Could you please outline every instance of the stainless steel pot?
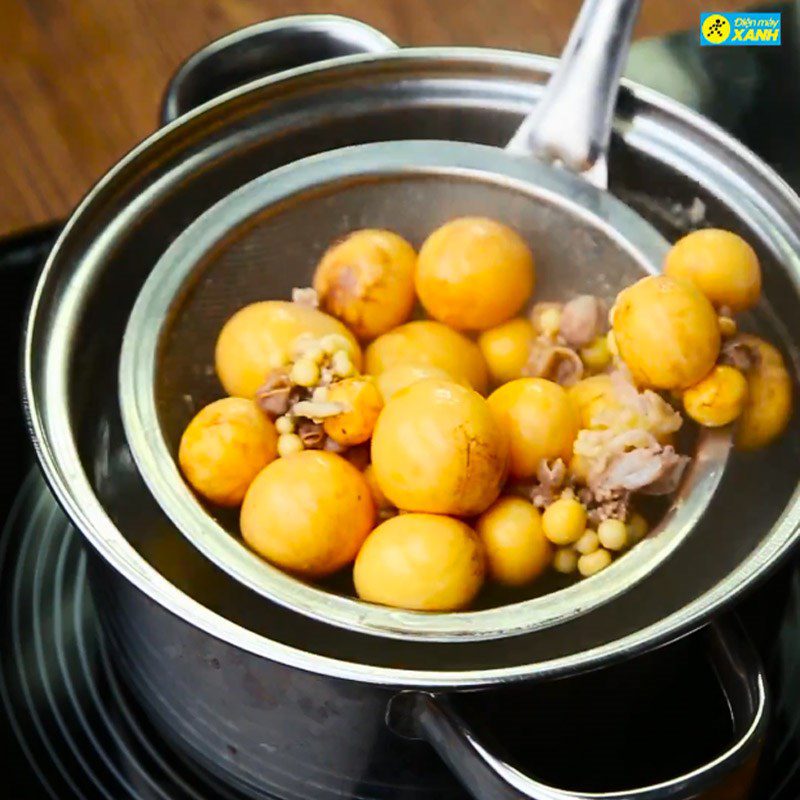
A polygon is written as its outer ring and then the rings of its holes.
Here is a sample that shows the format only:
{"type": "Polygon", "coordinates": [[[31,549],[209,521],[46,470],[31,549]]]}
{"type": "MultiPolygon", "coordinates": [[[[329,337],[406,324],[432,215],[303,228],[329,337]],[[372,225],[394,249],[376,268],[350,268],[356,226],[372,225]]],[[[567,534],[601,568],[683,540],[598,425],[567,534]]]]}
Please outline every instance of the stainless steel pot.
{"type": "MultiPolygon", "coordinates": [[[[67,225],[39,281],[26,331],[24,393],[41,465],[58,499],[95,549],[91,585],[120,670],[157,725],[183,750],[255,797],[386,797],[395,783],[402,797],[446,797],[456,792],[452,781],[423,745],[405,741],[396,733],[427,738],[471,792],[480,797],[573,797],[525,778],[476,742],[447,692],[572,673],[653,648],[705,623],[764,574],[789,550],[797,535],[796,475],[800,438],[796,425],[770,452],[734,460],[704,522],[671,558],[670,564],[612,603],[561,626],[496,642],[411,644],[333,628],[270,603],[227,578],[188,546],[148,494],[132,462],[123,433],[115,390],[120,342],[129,310],[150,269],[177,234],[212,204],[261,173],[306,155],[353,143],[403,138],[451,138],[490,144],[502,144],[535,101],[553,66],[549,59],[498,51],[443,49],[375,52],[387,46],[385,38],[358,24],[333,18],[309,18],[250,28],[195,56],[172,83],[164,108],[183,112],[182,98],[201,98],[204,79],[219,89],[280,68],[289,41],[303,52],[289,63],[342,52],[367,51],[257,80],[175,120],[130,154],[95,187],[67,225]]],[[[800,202],[774,173],[717,128],[659,95],[627,84],[618,106],[610,189],[673,238],[699,200],[709,222],[740,230],[758,249],[765,271],[765,300],[751,321],[782,345],[797,370],[800,202]]],[[[691,798],[745,761],[759,744],[765,724],[765,687],[754,659],[735,629],[717,627],[714,652],[737,722],[738,741],[716,761],[666,784],[604,797],[691,798]]]]}

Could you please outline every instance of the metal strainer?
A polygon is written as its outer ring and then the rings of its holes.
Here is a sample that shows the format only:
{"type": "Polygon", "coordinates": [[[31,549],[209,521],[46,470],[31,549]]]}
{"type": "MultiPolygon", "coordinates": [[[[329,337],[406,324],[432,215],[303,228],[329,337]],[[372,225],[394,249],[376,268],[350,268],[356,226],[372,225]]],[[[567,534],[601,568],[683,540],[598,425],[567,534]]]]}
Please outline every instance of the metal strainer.
{"type": "Polygon", "coordinates": [[[260,560],[238,537],[235,520],[212,516],[185,484],[175,463],[181,432],[197,409],[221,395],[213,370],[214,342],[224,322],[241,307],[256,300],[288,298],[293,287],[308,285],[319,257],[332,240],[361,227],[391,228],[418,245],[437,226],[458,215],[491,215],[515,228],[533,247],[537,264],[537,300],[561,298],[586,291],[610,299],[624,286],[659,267],[669,245],[656,230],[606,191],[606,156],[618,82],[640,0],[586,0],[560,64],[537,110],[521,127],[506,150],[455,141],[382,142],[341,149],[302,160],[263,175],[226,197],[189,225],[162,256],[143,287],[128,322],[120,362],[120,403],[129,445],[146,484],[178,529],[214,563],[251,589],[298,612],[350,629],[396,638],[454,640],[503,637],[552,626],[589,611],[624,592],[657,568],[694,529],[721,479],[730,448],[729,432],[701,432],[696,439],[695,457],[670,508],[650,537],[602,572],[582,582],[499,607],[451,614],[429,614],[378,607],[307,584],[260,560]]]}

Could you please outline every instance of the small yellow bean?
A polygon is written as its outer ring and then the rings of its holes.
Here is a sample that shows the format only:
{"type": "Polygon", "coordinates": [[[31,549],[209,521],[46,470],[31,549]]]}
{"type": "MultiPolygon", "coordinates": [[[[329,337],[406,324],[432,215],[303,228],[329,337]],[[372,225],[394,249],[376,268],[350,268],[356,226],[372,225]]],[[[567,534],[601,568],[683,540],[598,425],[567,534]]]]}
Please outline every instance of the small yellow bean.
{"type": "Polygon", "coordinates": [[[319,343],[315,343],[303,354],[303,358],[311,361],[319,365],[324,359],[326,354],[319,343]]]}
{"type": "Polygon", "coordinates": [[[319,343],[324,352],[329,355],[332,355],[340,350],[349,350],[352,344],[343,336],[339,334],[329,334],[321,338],[319,343]]]}
{"type": "Polygon", "coordinates": [[[609,519],[602,521],[598,527],[598,537],[600,542],[605,549],[616,551],[621,550],[626,546],[628,537],[625,523],[616,519],[609,519]]]}
{"type": "Polygon", "coordinates": [[[586,530],[584,534],[578,540],[574,545],[574,549],[580,554],[585,555],[594,552],[600,545],[598,533],[592,530],[586,530]]]}
{"type": "Polygon", "coordinates": [[[282,457],[286,457],[304,450],[304,446],[300,437],[293,433],[287,433],[279,436],[277,446],[278,454],[282,457]]]}
{"type": "Polygon", "coordinates": [[[554,307],[545,309],[538,319],[538,326],[540,331],[547,336],[556,336],[559,332],[561,320],[561,309],[554,307]]]}
{"type": "Polygon", "coordinates": [[[582,536],[586,528],[586,511],[583,505],[577,500],[571,497],[561,497],[549,506],[544,513],[542,520],[543,528],[546,537],[555,544],[561,546],[575,543],[582,536]]]}
{"type": "Polygon", "coordinates": [[[553,568],[558,572],[564,574],[571,574],[577,569],[578,555],[574,549],[570,547],[565,547],[557,550],[553,559],[553,568]]]}
{"type": "Polygon", "coordinates": [[[289,434],[294,432],[295,426],[293,418],[287,415],[276,418],[274,425],[279,434],[289,434]]]}
{"type": "Polygon", "coordinates": [[[345,378],[351,376],[355,371],[353,363],[348,353],[343,350],[338,350],[332,355],[330,365],[332,372],[338,377],[345,378]]]}
{"type": "Polygon", "coordinates": [[[723,338],[731,338],[737,333],[738,327],[736,321],[730,317],[724,316],[720,316],[718,320],[719,324],[720,332],[723,338]]]}
{"type": "Polygon", "coordinates": [[[609,566],[612,562],[612,557],[610,552],[604,549],[599,549],[589,554],[580,556],[577,563],[577,567],[580,574],[584,577],[589,577],[601,571],[609,566]]]}
{"type": "Polygon", "coordinates": [[[604,370],[612,360],[612,354],[608,344],[608,340],[606,336],[597,337],[597,338],[588,345],[580,349],[580,356],[586,368],[591,371],[598,372],[604,370]]]}
{"type": "Polygon", "coordinates": [[[304,356],[307,351],[317,345],[317,341],[310,333],[306,332],[297,337],[291,344],[290,353],[293,359],[299,359],[304,356]]]}
{"type": "Polygon", "coordinates": [[[313,386],[319,380],[320,374],[319,368],[317,364],[307,358],[303,357],[295,363],[290,372],[290,381],[296,385],[307,387],[313,386]]]}
{"type": "Polygon", "coordinates": [[[317,403],[324,403],[328,401],[328,397],[329,391],[328,387],[324,386],[319,386],[314,389],[312,395],[312,402],[317,403]]]}
{"type": "Polygon", "coordinates": [[[647,520],[640,514],[634,511],[627,525],[627,532],[629,543],[634,544],[642,539],[647,535],[649,528],[647,520]]]}

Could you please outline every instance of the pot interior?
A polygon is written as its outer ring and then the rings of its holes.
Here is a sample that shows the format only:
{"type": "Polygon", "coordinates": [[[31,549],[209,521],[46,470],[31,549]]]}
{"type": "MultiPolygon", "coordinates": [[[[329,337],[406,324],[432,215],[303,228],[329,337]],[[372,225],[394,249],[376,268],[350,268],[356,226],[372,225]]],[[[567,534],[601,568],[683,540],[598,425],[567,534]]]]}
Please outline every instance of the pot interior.
{"type": "MultiPolygon", "coordinates": [[[[78,216],[50,264],[34,308],[29,337],[31,398],[43,438],[58,452],[59,468],[52,473],[63,497],[71,473],[82,475],[120,535],[100,536],[89,517],[79,520],[101,553],[148,592],[168,604],[174,587],[200,603],[191,621],[237,644],[237,625],[262,636],[256,649],[270,656],[269,640],[368,668],[372,680],[380,679],[381,668],[422,671],[433,681],[443,671],[460,673],[464,682],[491,680],[493,675],[554,673],[601,663],[687,629],[732,598],[794,540],[798,512],[794,506],[800,432],[795,420],[781,442],[758,454],[735,455],[703,521],[664,567],[617,600],[556,628],[495,642],[408,643],[342,630],[296,615],[240,586],[202,557],[173,527],[146,490],[125,443],[116,392],[120,343],[134,299],[151,269],[177,235],[211,205],[264,172],[307,155],[350,144],[402,138],[442,138],[497,145],[504,143],[535,99],[547,75],[548,62],[534,57],[497,53],[412,51],[400,55],[360,59],[316,73],[304,72],[281,82],[260,84],[167,130],[125,162],[78,216]]],[[[777,343],[797,372],[800,207],[779,180],[713,129],[648,93],[625,92],[610,160],[611,190],[673,240],[693,222],[735,229],[757,248],[764,273],[764,299],[744,325],[777,343]],[[685,210],[701,208],[701,220],[685,210]]],[[[267,227],[247,233],[231,256],[242,270],[255,269],[268,257],[273,264],[269,295],[285,295],[292,286],[306,284],[315,257],[337,231],[307,224],[297,217],[277,259],[275,234],[267,227]]],[[[236,287],[221,299],[198,283],[194,290],[209,316],[209,330],[199,338],[177,329],[164,357],[184,360],[174,371],[182,381],[195,363],[193,404],[211,399],[216,385],[205,373],[215,324],[254,296],[236,287]]],[[[383,222],[419,243],[422,232],[470,206],[469,195],[449,187],[446,206],[431,205],[399,224],[387,208],[376,207],[369,223],[383,222]]],[[[191,410],[171,404],[163,409],[172,440],[191,410]]],[[[541,299],[546,296],[547,267],[541,266],[541,299]]]]}

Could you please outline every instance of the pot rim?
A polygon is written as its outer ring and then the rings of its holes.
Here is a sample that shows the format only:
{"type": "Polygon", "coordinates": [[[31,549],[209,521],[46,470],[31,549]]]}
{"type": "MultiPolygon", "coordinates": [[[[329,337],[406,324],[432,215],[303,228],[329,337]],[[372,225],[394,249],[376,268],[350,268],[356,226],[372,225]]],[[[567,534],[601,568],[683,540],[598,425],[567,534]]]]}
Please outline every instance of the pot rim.
{"type": "MultiPolygon", "coordinates": [[[[47,283],[66,240],[97,197],[114,181],[118,174],[152,146],[182,126],[234,98],[311,72],[330,72],[343,67],[383,61],[395,62],[428,59],[455,62],[464,60],[551,72],[557,60],[546,56],[486,48],[435,47],[406,49],[380,54],[351,55],[303,66],[249,83],[217,97],[153,133],[121,159],[93,186],[71,215],[47,259],[33,293],[23,339],[23,384],[24,408],[37,457],[49,487],[67,515],[109,565],[166,610],[212,636],[258,656],[313,673],[372,684],[426,688],[460,688],[484,686],[535,677],[542,678],[592,669],[670,642],[702,626],[712,614],[733,602],[756,581],[765,577],[789,551],[800,533],[800,490],[796,489],[773,529],[768,541],[746,558],[716,586],[665,618],[620,638],[586,650],[533,664],[485,669],[434,671],[385,667],[336,659],[275,642],[224,618],[183,593],[140,556],[106,513],[85,473],[70,430],[65,361],[49,359],[48,376],[61,391],[49,393],[44,410],[36,401],[33,343],[47,283]]],[[[638,100],[711,137],[766,180],[785,203],[800,209],[800,199],[783,179],[747,148],[708,119],[666,96],[625,79],[621,85],[638,100]]],[[[75,306],[78,298],[68,292],[59,300],[60,310],[75,306]]]]}

